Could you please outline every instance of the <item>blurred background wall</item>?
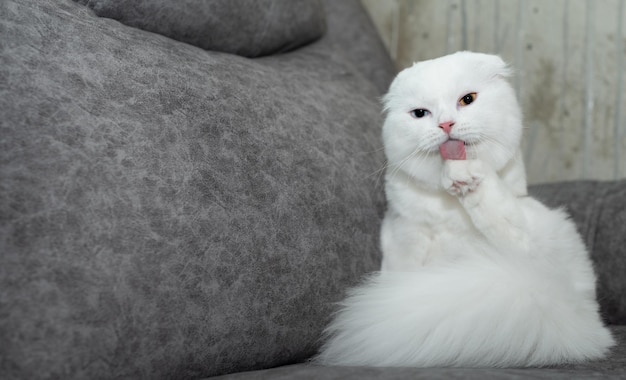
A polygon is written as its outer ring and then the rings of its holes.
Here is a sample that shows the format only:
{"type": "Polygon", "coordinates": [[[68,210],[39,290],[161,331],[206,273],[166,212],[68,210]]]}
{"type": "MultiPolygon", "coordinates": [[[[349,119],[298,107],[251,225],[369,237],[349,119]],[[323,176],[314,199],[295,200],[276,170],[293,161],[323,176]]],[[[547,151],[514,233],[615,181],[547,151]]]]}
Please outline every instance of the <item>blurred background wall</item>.
{"type": "Polygon", "coordinates": [[[514,67],[516,74],[511,81],[518,95],[524,112],[526,127],[523,148],[530,183],[551,182],[561,180],[626,178],[626,82],[624,72],[626,68],[626,0],[362,0],[399,70],[409,66],[414,62],[433,58],[460,50],[468,50],[498,54],[514,67]]]}

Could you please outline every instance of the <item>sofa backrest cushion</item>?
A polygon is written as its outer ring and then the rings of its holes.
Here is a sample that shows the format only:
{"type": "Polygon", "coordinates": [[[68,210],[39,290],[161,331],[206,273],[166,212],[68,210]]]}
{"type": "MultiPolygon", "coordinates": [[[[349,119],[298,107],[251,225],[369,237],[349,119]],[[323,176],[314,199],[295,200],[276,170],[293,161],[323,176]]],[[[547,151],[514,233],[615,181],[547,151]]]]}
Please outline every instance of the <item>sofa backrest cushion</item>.
{"type": "Polygon", "coordinates": [[[115,19],[127,25],[163,35],[170,38],[197,46],[204,49],[231,53],[248,57],[257,57],[290,50],[320,38],[325,30],[325,13],[320,0],[132,0],[74,0],[92,8],[98,16],[115,19]]]}
{"type": "MultiPolygon", "coordinates": [[[[6,0],[1,7],[0,30],[9,38],[0,40],[0,164],[0,354],[3,378],[130,378],[167,379],[198,378],[302,361],[316,352],[322,330],[346,288],[379,266],[378,231],[384,207],[381,176],[384,163],[379,136],[381,121],[378,87],[358,71],[340,48],[325,38],[292,52],[255,59],[205,50],[94,15],[90,9],[69,0],[6,0]]],[[[358,9],[356,0],[347,18],[358,9]]]]}

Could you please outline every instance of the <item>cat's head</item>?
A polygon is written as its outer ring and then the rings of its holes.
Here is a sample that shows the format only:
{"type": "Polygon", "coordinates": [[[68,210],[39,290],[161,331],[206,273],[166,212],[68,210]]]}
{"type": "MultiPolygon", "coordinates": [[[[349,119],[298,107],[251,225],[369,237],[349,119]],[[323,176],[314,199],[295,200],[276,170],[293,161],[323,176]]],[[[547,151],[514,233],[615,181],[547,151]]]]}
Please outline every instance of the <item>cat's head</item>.
{"type": "Polygon", "coordinates": [[[391,85],[384,99],[386,118],[383,128],[383,137],[388,163],[388,174],[393,175],[394,170],[402,170],[424,183],[437,188],[443,160],[439,152],[439,146],[450,138],[464,141],[468,158],[479,158],[496,170],[502,169],[518,152],[522,131],[522,121],[520,109],[513,90],[507,80],[511,72],[499,56],[468,52],[459,52],[436,59],[419,62],[399,73],[391,85]]]}

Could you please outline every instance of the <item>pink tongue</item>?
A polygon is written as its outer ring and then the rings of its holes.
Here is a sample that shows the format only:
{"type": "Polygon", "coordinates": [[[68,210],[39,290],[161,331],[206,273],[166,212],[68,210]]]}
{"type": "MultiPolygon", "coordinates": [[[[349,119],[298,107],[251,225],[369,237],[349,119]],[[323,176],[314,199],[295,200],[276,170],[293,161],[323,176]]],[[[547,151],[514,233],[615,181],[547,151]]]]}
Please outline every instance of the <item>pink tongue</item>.
{"type": "Polygon", "coordinates": [[[466,160],[466,154],[464,142],[459,140],[453,140],[451,139],[441,144],[439,148],[441,156],[445,160],[466,160]]]}

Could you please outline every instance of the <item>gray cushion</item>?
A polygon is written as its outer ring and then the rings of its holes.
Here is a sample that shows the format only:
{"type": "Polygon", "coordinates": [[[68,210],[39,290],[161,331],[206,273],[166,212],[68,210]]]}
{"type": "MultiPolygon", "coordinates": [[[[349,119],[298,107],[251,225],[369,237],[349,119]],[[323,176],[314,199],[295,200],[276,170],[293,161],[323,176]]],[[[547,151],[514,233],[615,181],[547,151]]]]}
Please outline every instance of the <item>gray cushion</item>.
{"type": "Polygon", "coordinates": [[[134,0],[75,0],[92,8],[97,15],[117,20],[124,24],[159,34],[200,47],[204,49],[232,53],[248,57],[256,57],[279,52],[284,52],[315,40],[322,36],[325,30],[325,14],[320,0],[134,0]]]}
{"type": "Polygon", "coordinates": [[[371,22],[367,13],[359,7],[355,7],[355,0],[327,0],[324,5],[329,15],[327,19],[329,32],[326,37],[327,41],[333,44],[345,54],[349,56],[354,69],[373,82],[381,93],[387,92],[391,78],[391,74],[395,74],[394,65],[375,29],[367,27],[371,22]]]}
{"type": "Polygon", "coordinates": [[[591,254],[598,277],[598,288],[597,293],[603,316],[607,322],[614,324],[626,324],[626,282],[624,278],[626,271],[626,180],[610,182],[588,181],[577,181],[533,186],[530,190],[533,195],[552,207],[565,207],[576,223],[591,254]]]}
{"type": "MultiPolygon", "coordinates": [[[[0,273],[0,355],[6,378],[190,378],[279,365],[304,360],[316,351],[321,330],[346,287],[356,283],[362,274],[379,267],[378,230],[385,203],[377,172],[383,164],[379,135],[381,121],[378,86],[365,77],[369,67],[353,63],[351,50],[332,37],[287,54],[255,60],[206,50],[96,16],[87,8],[68,0],[7,0],[0,15],[0,45],[0,273]]],[[[354,13],[364,20],[357,1],[352,1],[332,24],[349,23],[354,13]]],[[[361,42],[376,34],[370,24],[363,24],[361,42]]],[[[379,44],[369,44],[376,57],[379,44]]]]}

